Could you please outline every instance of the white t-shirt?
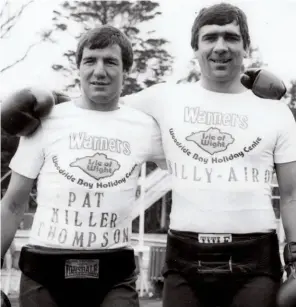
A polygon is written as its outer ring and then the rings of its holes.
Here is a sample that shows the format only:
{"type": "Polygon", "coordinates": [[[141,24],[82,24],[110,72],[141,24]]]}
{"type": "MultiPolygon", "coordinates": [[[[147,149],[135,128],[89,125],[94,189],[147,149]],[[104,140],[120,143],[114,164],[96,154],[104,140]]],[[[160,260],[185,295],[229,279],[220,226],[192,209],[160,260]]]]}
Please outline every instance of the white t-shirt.
{"type": "Polygon", "coordinates": [[[52,112],[42,123],[41,127],[30,137],[22,137],[17,151],[10,164],[12,170],[26,177],[34,178],[38,176],[37,187],[37,201],[38,205],[30,235],[29,244],[57,248],[84,250],[120,248],[130,245],[132,219],[131,214],[134,207],[138,176],[142,163],[146,161],[157,161],[165,158],[162,149],[160,132],[157,124],[151,117],[139,111],[123,105],[117,110],[109,112],[101,112],[83,109],[76,106],[75,102],[71,101],[55,106],[52,112]]]}
{"type": "Polygon", "coordinates": [[[199,82],[194,84],[159,84],[136,94],[123,97],[124,103],[147,113],[155,118],[159,124],[161,129],[163,144],[169,171],[172,175],[173,188],[172,207],[170,218],[170,228],[175,230],[208,233],[235,233],[266,232],[276,228],[276,220],[271,201],[272,191],[271,184],[274,167],[274,163],[284,163],[296,160],[296,124],[291,112],[283,102],[258,98],[250,91],[246,91],[240,94],[225,94],[208,91],[201,87],[199,82]]]}

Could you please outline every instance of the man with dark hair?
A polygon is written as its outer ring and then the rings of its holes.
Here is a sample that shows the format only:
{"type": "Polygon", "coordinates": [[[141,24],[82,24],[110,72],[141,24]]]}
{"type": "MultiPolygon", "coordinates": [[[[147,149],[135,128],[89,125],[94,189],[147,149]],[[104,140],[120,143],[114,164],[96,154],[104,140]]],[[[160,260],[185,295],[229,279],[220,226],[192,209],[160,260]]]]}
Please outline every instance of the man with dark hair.
{"type": "Polygon", "coordinates": [[[81,80],[82,97],[55,106],[47,117],[41,120],[40,128],[30,136],[21,138],[19,146],[10,164],[12,174],[8,189],[2,200],[1,211],[1,258],[3,258],[13,239],[25,209],[34,180],[38,176],[37,189],[37,207],[28,245],[22,248],[19,264],[22,273],[20,287],[20,307],[63,307],[67,306],[138,307],[139,302],[135,284],[136,280],[134,252],[131,245],[132,214],[140,169],[143,162],[163,159],[160,131],[154,120],[149,116],[139,111],[119,104],[124,75],[130,70],[133,62],[133,54],[130,42],[124,34],[117,29],[110,26],[102,26],[89,31],[82,38],[77,49],[77,63],[81,80]]]}
{"type": "MultiPolygon", "coordinates": [[[[272,193],[272,176],[275,168],[281,195],[281,214],[287,240],[284,256],[289,272],[295,272],[296,250],[296,124],[288,106],[276,100],[260,99],[242,85],[240,78],[242,63],[249,50],[250,40],[246,16],[242,10],[226,2],[202,9],[193,24],[191,44],[200,65],[202,79],[198,83],[177,85],[161,84],[125,98],[125,103],[143,111],[155,118],[160,126],[168,168],[172,176],[172,200],[164,276],[163,307],[211,307],[215,306],[248,307],[276,307],[276,294],[280,287],[282,272],[278,240],[276,232],[277,225],[271,199],[272,193]]],[[[280,294],[281,306],[295,306],[296,286],[294,276],[280,294]]]]}

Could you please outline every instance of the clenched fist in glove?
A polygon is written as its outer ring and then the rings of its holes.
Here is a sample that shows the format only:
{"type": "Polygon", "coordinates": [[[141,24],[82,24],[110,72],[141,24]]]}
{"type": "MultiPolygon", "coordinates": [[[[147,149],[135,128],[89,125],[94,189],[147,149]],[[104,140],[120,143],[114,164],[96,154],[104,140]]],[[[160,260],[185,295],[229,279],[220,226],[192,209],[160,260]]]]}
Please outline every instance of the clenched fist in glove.
{"type": "Polygon", "coordinates": [[[68,96],[55,92],[48,91],[44,89],[33,88],[31,89],[23,89],[16,92],[11,95],[1,103],[1,126],[3,130],[12,135],[19,136],[26,136],[30,135],[39,127],[41,118],[48,115],[54,105],[64,101],[71,100],[68,96]]]}
{"type": "Polygon", "coordinates": [[[241,77],[241,82],[246,88],[251,89],[256,96],[267,99],[280,100],[284,96],[286,92],[286,88],[282,80],[281,80],[270,72],[262,69],[248,69],[241,77]]]}
{"type": "Polygon", "coordinates": [[[287,273],[287,279],[281,286],[280,290],[279,290],[277,299],[278,307],[296,307],[296,242],[287,243],[284,249],[284,253],[285,269],[287,273]]]}

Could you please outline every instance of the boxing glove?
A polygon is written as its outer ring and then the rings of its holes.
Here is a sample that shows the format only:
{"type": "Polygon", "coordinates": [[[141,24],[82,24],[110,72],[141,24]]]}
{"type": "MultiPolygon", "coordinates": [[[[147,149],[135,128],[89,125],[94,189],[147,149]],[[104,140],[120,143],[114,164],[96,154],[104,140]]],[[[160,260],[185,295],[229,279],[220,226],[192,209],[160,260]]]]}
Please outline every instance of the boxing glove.
{"type": "Polygon", "coordinates": [[[256,96],[267,99],[280,100],[284,96],[287,90],[282,80],[281,80],[270,72],[266,70],[260,69],[247,69],[241,77],[241,82],[246,88],[251,89],[256,96]]]}
{"type": "Polygon", "coordinates": [[[1,126],[8,134],[20,136],[24,136],[32,134],[36,130],[40,124],[40,118],[44,117],[49,114],[55,102],[54,100],[55,98],[53,94],[49,91],[41,90],[35,88],[33,89],[23,89],[16,92],[6,98],[1,104],[1,126]]]}
{"type": "Polygon", "coordinates": [[[292,242],[285,245],[284,252],[283,257],[284,255],[285,268],[287,275],[287,279],[281,286],[277,296],[277,301],[278,307],[296,307],[296,242],[292,242]]]}
{"type": "Polygon", "coordinates": [[[11,305],[10,301],[5,293],[1,290],[1,307],[11,307],[11,305]]]}

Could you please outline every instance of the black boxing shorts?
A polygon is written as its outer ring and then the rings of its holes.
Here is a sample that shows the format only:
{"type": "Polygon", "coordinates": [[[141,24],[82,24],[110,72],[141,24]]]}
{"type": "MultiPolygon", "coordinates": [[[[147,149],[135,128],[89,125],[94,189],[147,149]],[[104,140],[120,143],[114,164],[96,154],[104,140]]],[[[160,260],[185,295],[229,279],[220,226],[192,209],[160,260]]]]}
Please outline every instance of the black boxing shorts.
{"type": "Polygon", "coordinates": [[[213,277],[226,276],[260,276],[264,275],[269,276],[276,280],[281,280],[283,271],[279,253],[279,247],[278,238],[276,232],[266,233],[238,234],[199,234],[169,230],[168,237],[166,259],[164,273],[169,270],[177,271],[185,277],[193,282],[197,282],[209,276],[213,277]]]}
{"type": "Polygon", "coordinates": [[[23,274],[44,287],[50,292],[56,303],[60,306],[82,306],[90,304],[98,307],[108,292],[115,286],[123,282],[133,276],[136,268],[135,262],[134,251],[130,249],[123,249],[100,251],[81,251],[54,249],[32,246],[26,246],[22,248],[19,263],[19,267],[23,274]]]}

